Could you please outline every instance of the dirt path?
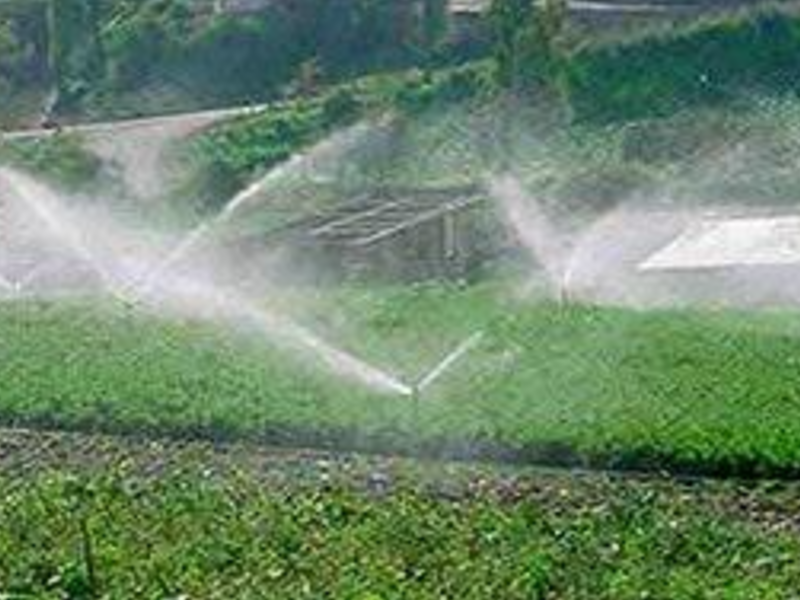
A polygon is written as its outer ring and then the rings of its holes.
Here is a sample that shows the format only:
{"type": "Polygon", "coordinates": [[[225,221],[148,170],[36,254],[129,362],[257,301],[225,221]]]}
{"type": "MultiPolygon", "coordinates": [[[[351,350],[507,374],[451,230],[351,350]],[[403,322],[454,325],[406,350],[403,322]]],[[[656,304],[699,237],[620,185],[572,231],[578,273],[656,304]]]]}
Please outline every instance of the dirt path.
{"type": "MultiPolygon", "coordinates": [[[[61,131],[67,133],[74,133],[84,135],[124,134],[133,131],[151,131],[155,129],[163,129],[177,133],[189,131],[212,124],[221,120],[255,113],[265,109],[269,105],[240,106],[209,110],[112,121],[74,124],[64,126],[61,131]]],[[[4,139],[11,141],[15,140],[36,138],[54,134],[54,129],[38,128],[32,128],[3,133],[4,139]]]]}
{"type": "MultiPolygon", "coordinates": [[[[87,150],[100,157],[110,168],[119,172],[128,191],[134,198],[144,201],[156,199],[171,183],[170,162],[166,156],[171,145],[221,121],[265,110],[266,105],[259,105],[126,120],[65,126],[59,131],[80,135],[87,150]]],[[[6,133],[3,138],[10,141],[40,138],[55,134],[53,130],[40,128],[6,133]]]]}

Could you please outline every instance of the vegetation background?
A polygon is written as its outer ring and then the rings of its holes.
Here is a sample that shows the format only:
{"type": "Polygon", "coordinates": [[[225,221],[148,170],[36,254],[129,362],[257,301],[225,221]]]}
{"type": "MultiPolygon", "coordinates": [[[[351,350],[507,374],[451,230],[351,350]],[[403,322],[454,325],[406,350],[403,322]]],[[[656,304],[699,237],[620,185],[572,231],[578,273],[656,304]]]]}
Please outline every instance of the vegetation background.
{"type": "MultiPolygon", "coordinates": [[[[77,449],[52,434],[0,432],[0,598],[346,598],[787,598],[800,588],[796,487],[784,482],[719,482],[602,475],[529,475],[494,466],[458,486],[453,465],[435,466],[435,486],[422,485],[418,468],[341,455],[343,448],[440,456],[510,458],[583,468],[636,469],[697,475],[796,478],[800,470],[797,314],[623,310],[520,302],[500,276],[473,285],[341,286],[321,294],[274,298],[349,349],[414,377],[480,325],[486,342],[415,412],[407,403],[352,387],[252,337],[189,321],[163,321],[110,304],[84,301],[0,303],[0,425],[81,430],[77,449]],[[239,440],[336,448],[338,453],[281,457],[291,472],[271,469],[263,455],[284,456],[273,448],[237,452],[227,442],[239,440]],[[85,435],[95,430],[134,436],[130,440],[85,435]]],[[[270,108],[202,132],[186,149],[205,178],[193,183],[209,197],[191,195],[207,214],[253,178],[346,125],[389,110],[400,120],[396,141],[406,154],[393,164],[391,178],[427,182],[490,160],[535,165],[521,175],[567,210],[593,202],[605,207],[647,185],[676,181],[696,193],[690,178],[704,158],[745,142],[758,149],[759,168],[731,177],[713,170],[727,198],[792,201],[800,189],[797,133],[800,21],[790,10],[744,12],[624,37],[576,35],[560,1],[534,11],[527,0],[496,0],[482,23],[485,36],[454,38],[442,0],[287,0],[250,15],[216,15],[210,2],[182,0],[10,0],[0,3],[0,119],[7,128],[43,120],[90,120],[271,100],[270,108]],[[526,121],[498,118],[501,153],[459,146],[456,168],[433,160],[439,138],[455,139],[486,114],[524,113],[526,121]],[[535,132],[535,145],[519,143],[520,130],[535,132]]],[[[74,134],[0,145],[0,160],[39,172],[74,189],[97,178],[103,167],[74,134]]]]}

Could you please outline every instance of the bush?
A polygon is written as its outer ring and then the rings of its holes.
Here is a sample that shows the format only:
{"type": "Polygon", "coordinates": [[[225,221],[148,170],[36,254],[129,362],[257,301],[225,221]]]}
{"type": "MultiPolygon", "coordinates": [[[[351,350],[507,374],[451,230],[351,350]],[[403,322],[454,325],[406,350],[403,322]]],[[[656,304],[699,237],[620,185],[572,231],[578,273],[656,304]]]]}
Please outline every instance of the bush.
{"type": "Polygon", "coordinates": [[[110,64],[110,75],[112,83],[118,88],[133,88],[149,75],[153,66],[162,60],[167,50],[168,42],[167,34],[159,20],[145,15],[143,18],[124,23],[113,30],[106,43],[110,64]]]}
{"type": "Polygon", "coordinates": [[[420,74],[405,81],[405,85],[399,86],[391,99],[393,106],[402,111],[412,113],[419,113],[441,103],[455,103],[492,93],[493,85],[489,65],[484,62],[475,62],[465,66],[442,71],[437,74],[420,74]]]}
{"type": "Polygon", "coordinates": [[[177,71],[185,78],[189,78],[197,87],[216,95],[251,96],[264,96],[265,92],[289,80],[297,66],[299,57],[295,33],[289,20],[277,9],[252,17],[225,17],[212,20],[189,39],[182,48],[177,71]]]}

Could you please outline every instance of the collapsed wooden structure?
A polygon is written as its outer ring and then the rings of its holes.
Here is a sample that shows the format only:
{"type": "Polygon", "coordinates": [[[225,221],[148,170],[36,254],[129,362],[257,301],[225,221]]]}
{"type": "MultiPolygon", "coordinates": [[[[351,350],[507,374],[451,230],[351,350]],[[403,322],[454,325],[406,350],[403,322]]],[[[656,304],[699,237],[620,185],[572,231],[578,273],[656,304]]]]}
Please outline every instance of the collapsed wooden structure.
{"type": "Polygon", "coordinates": [[[401,188],[379,189],[364,193],[351,200],[297,221],[278,231],[256,238],[251,236],[247,243],[278,245],[290,251],[292,263],[302,269],[304,265],[343,277],[366,277],[410,281],[438,278],[457,279],[466,277],[493,253],[496,246],[490,231],[495,220],[491,214],[491,206],[484,191],[475,185],[443,188],[401,188]]]}

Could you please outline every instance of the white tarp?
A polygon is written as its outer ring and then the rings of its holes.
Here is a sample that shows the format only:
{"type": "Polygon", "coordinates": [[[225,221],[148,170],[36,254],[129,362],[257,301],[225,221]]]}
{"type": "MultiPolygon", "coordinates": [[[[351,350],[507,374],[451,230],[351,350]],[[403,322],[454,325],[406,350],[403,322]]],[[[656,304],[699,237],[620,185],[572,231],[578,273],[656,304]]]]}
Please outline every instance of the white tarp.
{"type": "Polygon", "coordinates": [[[675,240],[651,256],[638,267],[642,271],[707,269],[749,266],[775,266],[800,264],[800,216],[782,216],[777,217],[741,218],[706,220],[690,227],[675,240]]]}

